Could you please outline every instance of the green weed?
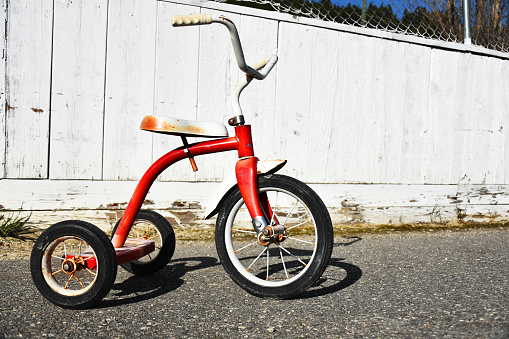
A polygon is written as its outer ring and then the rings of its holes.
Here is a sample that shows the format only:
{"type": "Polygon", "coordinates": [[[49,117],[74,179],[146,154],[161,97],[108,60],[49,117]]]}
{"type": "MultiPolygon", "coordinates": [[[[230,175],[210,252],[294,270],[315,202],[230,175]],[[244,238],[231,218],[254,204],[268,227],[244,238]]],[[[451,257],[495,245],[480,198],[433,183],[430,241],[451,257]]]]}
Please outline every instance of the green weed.
{"type": "Polygon", "coordinates": [[[27,223],[31,215],[24,217],[19,216],[22,210],[21,208],[17,213],[17,214],[13,212],[8,215],[0,215],[0,237],[15,237],[29,232],[29,227],[27,223]]]}

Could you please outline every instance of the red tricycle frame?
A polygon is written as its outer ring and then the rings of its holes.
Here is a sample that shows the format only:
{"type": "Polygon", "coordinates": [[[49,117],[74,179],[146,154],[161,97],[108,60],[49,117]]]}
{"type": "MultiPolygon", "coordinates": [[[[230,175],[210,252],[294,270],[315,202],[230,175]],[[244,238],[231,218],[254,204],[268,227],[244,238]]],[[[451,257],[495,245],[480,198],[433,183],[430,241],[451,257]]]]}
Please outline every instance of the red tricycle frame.
{"type": "MultiPolygon", "coordinates": [[[[228,151],[237,150],[239,158],[236,165],[236,176],[240,191],[253,220],[257,220],[260,224],[256,228],[260,230],[267,225],[259,198],[257,184],[257,159],[254,155],[253,144],[250,125],[240,125],[235,128],[235,136],[227,138],[206,141],[180,147],[169,152],[158,159],[145,173],[139,182],[135,190],[117,229],[112,239],[113,247],[118,248],[124,246],[127,237],[139,211],[147,195],[150,188],[158,176],[166,169],[175,163],[186,158],[202,155],[228,151]]],[[[264,209],[270,211],[270,207],[265,205],[264,209]]]]}

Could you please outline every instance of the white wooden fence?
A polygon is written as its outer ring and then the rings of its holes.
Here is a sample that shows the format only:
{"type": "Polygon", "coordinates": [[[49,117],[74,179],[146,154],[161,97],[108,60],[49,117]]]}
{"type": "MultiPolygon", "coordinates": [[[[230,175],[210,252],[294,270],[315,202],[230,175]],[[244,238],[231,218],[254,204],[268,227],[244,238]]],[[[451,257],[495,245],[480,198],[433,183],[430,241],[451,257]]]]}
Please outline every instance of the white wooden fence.
{"type": "MultiPolygon", "coordinates": [[[[429,221],[438,210],[444,219],[455,218],[459,210],[474,218],[508,218],[509,152],[509,55],[472,46],[421,39],[207,1],[105,0],[2,0],[0,35],[4,37],[1,79],[0,154],[0,200],[0,208],[15,209],[21,207],[38,211],[57,210],[57,214],[73,209],[90,209],[99,213],[124,206],[141,175],[156,158],[180,144],[179,138],[156,135],[137,129],[144,114],[226,122],[231,115],[229,96],[239,77],[227,31],[221,26],[173,28],[169,19],[176,14],[224,13],[237,24],[248,62],[253,62],[276,51],[281,59],[267,80],[250,85],[241,99],[247,121],[253,125],[256,153],[261,159],[288,158],[288,164],[282,172],[314,184],[338,220],[376,222],[429,221]]],[[[199,171],[194,175],[186,161],[165,172],[149,197],[153,208],[203,207],[215,184],[234,169],[235,153],[197,158],[199,171]]]]}

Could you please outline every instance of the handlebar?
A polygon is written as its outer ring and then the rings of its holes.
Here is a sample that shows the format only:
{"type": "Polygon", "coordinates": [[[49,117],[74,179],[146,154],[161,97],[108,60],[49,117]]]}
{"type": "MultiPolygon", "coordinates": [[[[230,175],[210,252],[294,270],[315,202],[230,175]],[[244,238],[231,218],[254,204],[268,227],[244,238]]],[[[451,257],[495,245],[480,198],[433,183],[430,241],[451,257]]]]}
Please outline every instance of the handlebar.
{"type": "Polygon", "coordinates": [[[265,58],[256,63],[250,67],[246,63],[237,29],[234,23],[226,17],[207,14],[197,14],[195,15],[185,15],[172,17],[172,25],[175,27],[183,26],[206,25],[204,24],[219,23],[225,25],[228,29],[230,33],[230,36],[237,62],[239,68],[248,76],[262,81],[268,74],[270,72],[277,61],[277,56],[275,55],[265,58]]]}
{"type": "Polygon", "coordinates": [[[220,16],[207,14],[197,14],[195,15],[190,15],[176,16],[172,17],[172,25],[175,27],[183,26],[206,25],[204,24],[219,23],[225,25],[229,31],[232,44],[235,54],[238,66],[246,75],[234,89],[234,94],[232,97],[232,106],[235,116],[239,119],[233,120],[242,125],[244,121],[242,114],[242,110],[240,104],[240,95],[244,88],[254,79],[263,80],[273,68],[278,59],[276,55],[272,55],[257,62],[250,67],[246,63],[237,29],[233,22],[224,16],[220,16]]]}
{"type": "Polygon", "coordinates": [[[173,16],[171,22],[172,22],[172,26],[176,27],[178,26],[193,25],[197,25],[210,24],[212,21],[212,16],[209,14],[198,14],[194,15],[189,15],[173,16]]]}

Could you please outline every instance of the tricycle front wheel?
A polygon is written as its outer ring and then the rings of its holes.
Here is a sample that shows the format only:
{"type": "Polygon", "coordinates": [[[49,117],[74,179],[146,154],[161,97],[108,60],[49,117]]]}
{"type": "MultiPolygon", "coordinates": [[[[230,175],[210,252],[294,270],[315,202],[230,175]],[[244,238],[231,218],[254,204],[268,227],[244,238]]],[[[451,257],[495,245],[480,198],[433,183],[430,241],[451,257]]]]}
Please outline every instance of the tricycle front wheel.
{"type": "Polygon", "coordinates": [[[115,280],[117,271],[117,263],[115,251],[111,242],[103,231],[93,225],[83,221],[72,220],[58,223],[50,227],[42,233],[35,243],[31,255],[30,263],[32,278],[37,288],[44,297],[55,305],[65,308],[74,309],[89,308],[101,300],[110,290],[115,280]]]}
{"type": "Polygon", "coordinates": [[[333,229],[329,214],[321,199],[310,187],[295,179],[281,175],[273,175],[259,178],[258,185],[260,200],[269,202],[273,214],[264,216],[271,226],[284,227],[284,232],[269,242],[260,241],[252,226],[251,218],[238,188],[227,198],[218,215],[216,227],[216,247],[223,267],[235,282],[251,294],[262,297],[283,298],[291,298],[303,292],[317,281],[325,270],[331,256],[333,244],[333,229]]]}

